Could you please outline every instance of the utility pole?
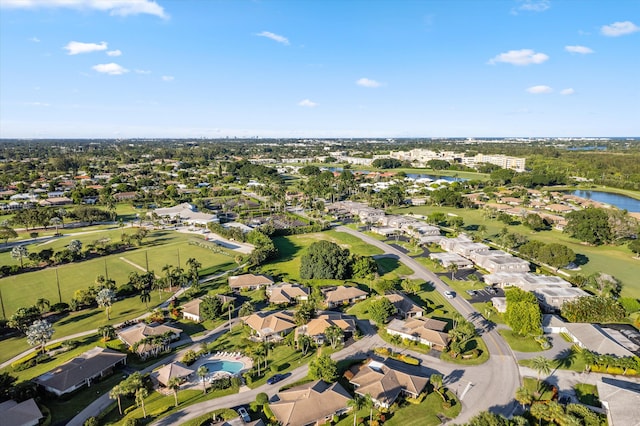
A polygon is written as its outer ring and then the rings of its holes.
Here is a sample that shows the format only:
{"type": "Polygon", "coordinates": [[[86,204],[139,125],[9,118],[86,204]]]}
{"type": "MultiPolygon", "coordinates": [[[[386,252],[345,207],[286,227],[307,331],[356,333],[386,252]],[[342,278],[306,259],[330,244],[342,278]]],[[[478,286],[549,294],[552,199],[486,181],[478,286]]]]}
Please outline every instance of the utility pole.
{"type": "Polygon", "coordinates": [[[0,289],[0,304],[2,311],[3,320],[6,320],[5,309],[3,301],[3,299],[2,294],[0,289]]]}
{"type": "Polygon", "coordinates": [[[62,299],[61,294],[60,285],[58,273],[58,267],[55,268],[56,277],[57,287],[59,298],[59,302],[62,303],[62,299]]]}

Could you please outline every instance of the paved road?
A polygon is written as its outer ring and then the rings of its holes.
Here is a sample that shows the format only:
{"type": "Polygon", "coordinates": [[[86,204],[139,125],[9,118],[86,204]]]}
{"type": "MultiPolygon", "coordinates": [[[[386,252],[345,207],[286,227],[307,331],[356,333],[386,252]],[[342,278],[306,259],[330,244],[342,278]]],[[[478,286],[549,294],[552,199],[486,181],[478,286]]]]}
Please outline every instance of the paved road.
{"type": "MultiPolygon", "coordinates": [[[[508,345],[495,329],[488,328],[485,321],[472,305],[462,298],[458,297],[452,299],[448,299],[452,306],[464,316],[475,324],[479,330],[490,353],[490,360],[481,366],[480,374],[476,373],[477,368],[460,367],[462,374],[467,377],[474,377],[473,387],[465,395],[463,402],[463,410],[455,422],[464,423],[479,412],[487,410],[507,416],[511,415],[516,406],[514,399],[515,392],[521,384],[519,369],[512,351],[508,345]]],[[[392,255],[414,271],[413,278],[421,279],[433,283],[437,291],[442,292],[452,289],[440,279],[437,275],[409,256],[383,242],[348,227],[340,226],[335,230],[348,233],[361,239],[367,243],[383,250],[386,255],[392,255]]]]}

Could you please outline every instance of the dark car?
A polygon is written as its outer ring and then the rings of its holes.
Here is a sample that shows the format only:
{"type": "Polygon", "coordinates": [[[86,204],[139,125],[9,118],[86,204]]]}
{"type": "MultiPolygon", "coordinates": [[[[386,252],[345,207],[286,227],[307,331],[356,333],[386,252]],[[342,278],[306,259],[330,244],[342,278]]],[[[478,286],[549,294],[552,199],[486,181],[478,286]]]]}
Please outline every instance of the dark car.
{"type": "Polygon", "coordinates": [[[266,383],[270,385],[273,384],[274,384],[284,379],[285,377],[284,375],[280,374],[276,374],[267,379],[266,383]]]}

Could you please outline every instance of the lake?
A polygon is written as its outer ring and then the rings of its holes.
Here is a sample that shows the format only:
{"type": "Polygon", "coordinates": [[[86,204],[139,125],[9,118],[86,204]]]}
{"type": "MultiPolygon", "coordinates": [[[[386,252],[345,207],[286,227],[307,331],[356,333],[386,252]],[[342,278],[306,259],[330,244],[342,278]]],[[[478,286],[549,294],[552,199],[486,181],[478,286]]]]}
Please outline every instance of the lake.
{"type": "Polygon", "coordinates": [[[598,191],[578,190],[573,191],[567,191],[565,192],[579,197],[588,199],[612,205],[620,209],[626,210],[630,212],[640,212],[640,200],[635,199],[624,195],[617,194],[598,191]]]}

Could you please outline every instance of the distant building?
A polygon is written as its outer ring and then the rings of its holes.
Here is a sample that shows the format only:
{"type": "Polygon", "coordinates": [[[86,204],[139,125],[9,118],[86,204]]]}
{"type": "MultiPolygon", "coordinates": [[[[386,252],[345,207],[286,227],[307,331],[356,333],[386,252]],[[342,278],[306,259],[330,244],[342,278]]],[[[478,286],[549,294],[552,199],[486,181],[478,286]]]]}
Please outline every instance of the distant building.
{"type": "Polygon", "coordinates": [[[117,335],[119,339],[133,350],[142,358],[146,358],[154,353],[168,350],[171,342],[178,339],[183,330],[163,324],[152,323],[148,324],[141,322],[118,332],[117,335]],[[166,336],[166,339],[155,341],[148,341],[148,338],[153,337],[166,336]]]}
{"type": "Polygon", "coordinates": [[[329,313],[320,315],[312,319],[306,324],[295,329],[295,340],[297,341],[299,335],[306,335],[311,336],[315,343],[320,345],[324,343],[326,339],[325,332],[330,326],[337,326],[344,332],[344,339],[349,338],[356,329],[356,322],[354,318],[340,313],[329,313]]]}
{"type": "Polygon", "coordinates": [[[205,226],[210,223],[218,223],[219,221],[216,215],[206,213],[198,212],[196,208],[191,204],[187,203],[183,203],[176,206],[167,208],[159,208],[154,210],[153,213],[147,215],[152,215],[154,214],[161,218],[166,218],[172,221],[180,222],[187,225],[196,225],[205,226]]]}
{"type": "Polygon", "coordinates": [[[400,292],[397,292],[383,296],[388,299],[392,303],[396,309],[398,315],[405,319],[409,318],[422,317],[424,313],[424,308],[420,306],[406,295],[400,292]]]}

